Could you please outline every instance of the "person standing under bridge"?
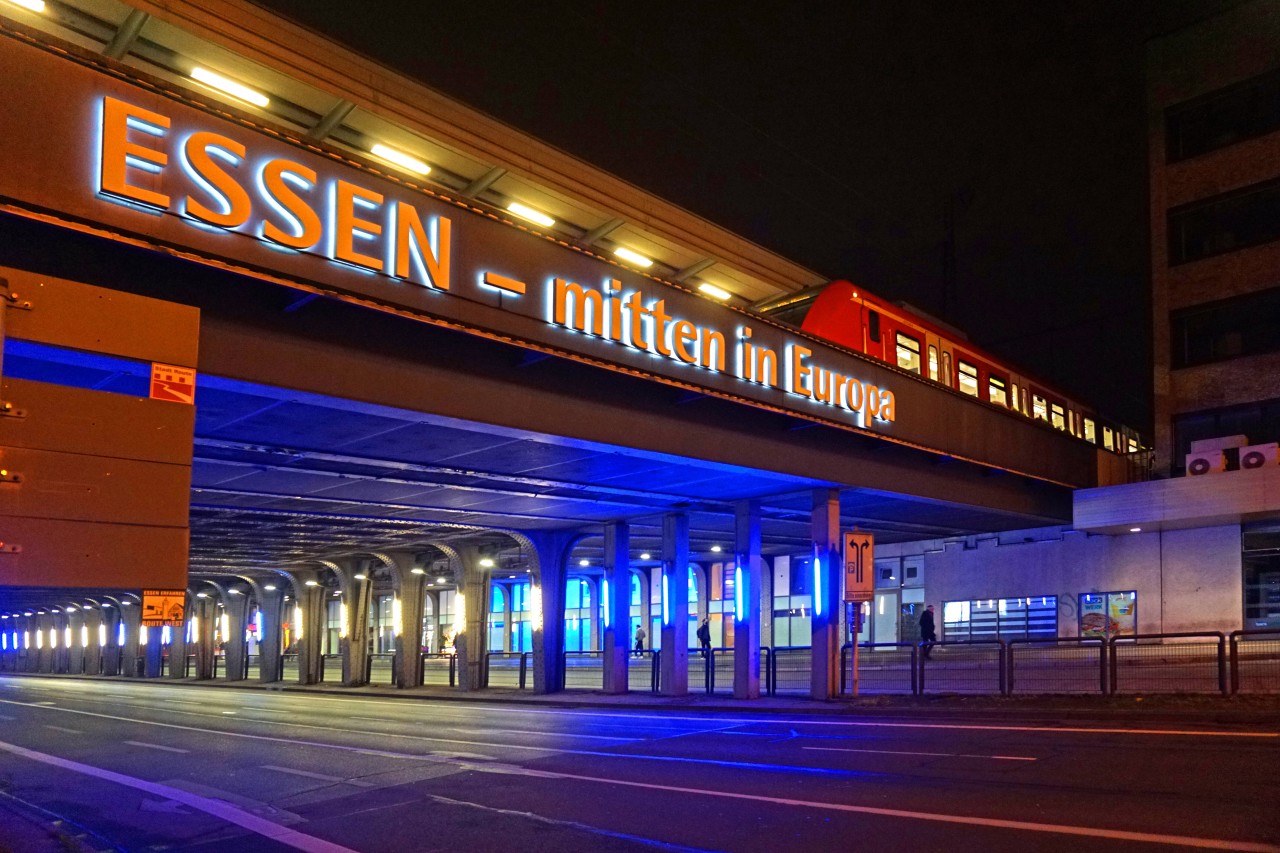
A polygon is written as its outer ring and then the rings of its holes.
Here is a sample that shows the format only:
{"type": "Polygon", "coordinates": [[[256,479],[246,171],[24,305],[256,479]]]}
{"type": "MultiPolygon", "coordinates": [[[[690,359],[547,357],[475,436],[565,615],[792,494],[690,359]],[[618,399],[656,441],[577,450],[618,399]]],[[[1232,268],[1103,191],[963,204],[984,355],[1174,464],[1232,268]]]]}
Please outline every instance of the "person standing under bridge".
{"type": "Polygon", "coordinates": [[[933,645],[937,640],[933,605],[928,605],[919,620],[920,633],[924,658],[929,659],[933,645]]]}

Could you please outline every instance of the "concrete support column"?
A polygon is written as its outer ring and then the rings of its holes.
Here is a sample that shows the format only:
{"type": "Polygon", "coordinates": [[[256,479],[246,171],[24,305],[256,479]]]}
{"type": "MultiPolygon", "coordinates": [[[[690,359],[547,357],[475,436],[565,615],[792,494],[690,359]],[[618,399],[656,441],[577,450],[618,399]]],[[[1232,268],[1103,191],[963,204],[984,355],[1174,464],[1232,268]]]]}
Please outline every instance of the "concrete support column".
{"type": "Polygon", "coordinates": [[[245,638],[247,623],[249,597],[246,591],[240,589],[239,593],[230,590],[225,598],[224,613],[227,618],[228,628],[227,635],[224,639],[224,648],[225,680],[236,681],[244,680],[248,654],[248,645],[245,638]]]}
{"type": "Polygon", "coordinates": [[[294,631],[297,638],[297,650],[299,657],[299,684],[315,684],[320,682],[322,659],[322,641],[325,628],[325,610],[324,589],[318,586],[307,586],[305,580],[316,580],[314,576],[300,576],[295,588],[296,617],[300,615],[300,621],[295,621],[294,631]]]}
{"type": "Polygon", "coordinates": [[[734,696],[740,699],[757,699],[760,694],[760,671],[761,581],[763,570],[760,502],[756,500],[738,501],[735,508],[735,562],[740,571],[735,571],[734,660],[734,696]],[[736,603],[742,601],[742,614],[736,613],[736,603]]]}
{"type": "Polygon", "coordinates": [[[465,691],[476,690],[486,686],[483,667],[485,659],[487,619],[490,600],[489,575],[479,564],[481,555],[473,546],[458,548],[460,567],[458,590],[462,598],[461,606],[460,623],[462,630],[455,635],[457,678],[457,687],[465,691]]]}
{"type": "Polygon", "coordinates": [[[689,520],[685,513],[671,513],[663,518],[662,569],[663,575],[659,580],[663,602],[662,638],[660,663],[661,671],[661,694],[673,696],[688,695],[688,632],[689,520]]]}
{"type": "Polygon", "coordinates": [[[162,643],[163,627],[147,627],[147,641],[143,652],[144,658],[143,675],[147,678],[158,678],[162,676],[163,662],[163,648],[162,643]]]}
{"type": "Polygon", "coordinates": [[[137,677],[141,671],[145,671],[145,659],[142,653],[140,633],[141,623],[141,608],[138,602],[121,600],[121,618],[125,626],[124,639],[122,646],[123,674],[129,677],[137,677]]]}
{"type": "Polygon", "coordinates": [[[71,612],[68,619],[68,624],[71,629],[72,641],[68,650],[68,671],[75,674],[87,673],[86,660],[88,649],[86,645],[82,640],[83,636],[83,629],[87,621],[85,610],[78,609],[71,612]]]}
{"type": "Polygon", "coordinates": [[[186,657],[190,647],[186,639],[188,628],[193,612],[193,598],[188,591],[184,607],[184,624],[171,629],[172,636],[169,649],[169,678],[179,680],[187,677],[186,668],[186,657]]]}
{"type": "Polygon", "coordinates": [[[344,631],[346,635],[339,640],[342,657],[342,679],[344,686],[352,687],[366,685],[369,657],[369,626],[373,584],[367,574],[368,570],[363,561],[348,561],[335,565],[335,571],[339,576],[342,601],[346,608],[344,631]],[[358,573],[363,579],[355,578],[358,573]]]}
{"type": "Polygon", "coordinates": [[[37,658],[36,672],[47,673],[53,671],[54,651],[50,643],[50,630],[54,625],[54,616],[49,613],[38,613],[36,617],[36,630],[39,634],[38,641],[34,644],[37,658]]]}
{"type": "Polygon", "coordinates": [[[259,640],[260,661],[259,682],[275,682],[279,679],[282,650],[282,630],[285,611],[283,604],[283,593],[276,584],[268,584],[257,590],[258,609],[262,616],[262,631],[259,640]],[[274,587],[267,590],[267,586],[274,587]]]}
{"type": "Polygon", "coordinates": [[[105,675],[117,675],[120,669],[121,651],[119,643],[119,625],[121,620],[119,608],[115,603],[104,603],[100,612],[105,636],[105,644],[101,646],[102,670],[105,675]]]}
{"type": "Polygon", "coordinates": [[[607,524],[604,529],[604,577],[601,583],[601,602],[604,614],[604,623],[602,639],[603,675],[603,689],[605,693],[620,694],[629,692],[628,669],[633,640],[630,624],[630,576],[629,525],[624,522],[607,524]]]}
{"type": "Polygon", "coordinates": [[[196,621],[193,627],[193,651],[195,658],[194,677],[201,680],[212,679],[216,652],[214,638],[216,623],[219,617],[218,609],[213,599],[209,597],[202,598],[194,597],[194,613],[196,621]]]}
{"type": "Polygon", "coordinates": [[[537,587],[542,606],[530,614],[533,621],[533,688],[536,693],[543,694],[562,691],[564,683],[564,616],[567,575],[567,560],[578,535],[563,533],[531,533],[527,536],[534,547],[538,563],[537,587]]]}
{"type": "Polygon", "coordinates": [[[399,622],[394,636],[395,648],[395,669],[393,676],[395,685],[402,689],[420,686],[419,665],[423,642],[422,619],[423,615],[424,585],[423,569],[417,565],[416,555],[409,552],[393,552],[385,555],[392,563],[393,588],[399,610],[399,622]]]}
{"type": "Polygon", "coordinates": [[[832,489],[817,489],[813,491],[812,532],[815,559],[813,596],[811,698],[824,700],[837,697],[839,689],[840,608],[840,591],[842,579],[842,550],[840,542],[839,492],[832,489]]]}

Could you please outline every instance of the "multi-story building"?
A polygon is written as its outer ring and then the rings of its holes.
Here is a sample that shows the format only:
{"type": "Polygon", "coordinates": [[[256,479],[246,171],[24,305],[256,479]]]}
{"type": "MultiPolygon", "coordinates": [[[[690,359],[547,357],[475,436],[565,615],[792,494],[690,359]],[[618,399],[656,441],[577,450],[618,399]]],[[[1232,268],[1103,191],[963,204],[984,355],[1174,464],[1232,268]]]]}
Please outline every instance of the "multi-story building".
{"type": "Polygon", "coordinates": [[[1280,5],[1266,0],[1227,1],[1157,7],[1147,48],[1154,407],[1154,476],[1149,482],[1076,492],[1074,526],[924,543],[880,551],[878,615],[891,614],[876,639],[911,633],[910,617],[925,598],[944,603],[944,628],[960,634],[1026,631],[1084,633],[1088,614],[1114,609],[1128,632],[1280,628],[1280,471],[1275,444],[1280,438],[1280,5]]]}

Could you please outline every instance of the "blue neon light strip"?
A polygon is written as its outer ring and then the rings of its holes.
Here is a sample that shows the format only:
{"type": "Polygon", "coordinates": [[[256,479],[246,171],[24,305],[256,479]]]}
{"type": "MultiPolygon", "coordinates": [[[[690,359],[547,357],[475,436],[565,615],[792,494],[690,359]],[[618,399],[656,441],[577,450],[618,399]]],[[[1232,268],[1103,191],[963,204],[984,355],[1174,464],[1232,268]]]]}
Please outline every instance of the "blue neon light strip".
{"type": "Polygon", "coordinates": [[[745,618],[744,597],[742,582],[743,575],[741,565],[737,565],[735,569],[735,615],[737,620],[742,622],[745,618]]]}
{"type": "Polygon", "coordinates": [[[602,579],[601,596],[603,611],[603,621],[606,628],[611,627],[610,589],[608,578],[602,579]]]}
{"type": "Polygon", "coordinates": [[[670,625],[669,596],[668,573],[664,570],[662,576],[662,605],[663,625],[670,625]]]}
{"type": "Polygon", "coordinates": [[[823,609],[822,580],[822,567],[821,560],[815,548],[813,560],[814,578],[814,613],[818,616],[822,615],[823,609]]]}

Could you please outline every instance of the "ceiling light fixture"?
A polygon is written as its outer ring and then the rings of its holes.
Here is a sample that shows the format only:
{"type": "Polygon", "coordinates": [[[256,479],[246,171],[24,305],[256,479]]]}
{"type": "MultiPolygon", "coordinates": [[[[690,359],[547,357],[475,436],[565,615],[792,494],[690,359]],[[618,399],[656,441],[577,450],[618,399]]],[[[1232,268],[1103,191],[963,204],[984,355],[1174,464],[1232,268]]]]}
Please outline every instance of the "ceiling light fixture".
{"type": "Polygon", "coordinates": [[[640,560],[647,560],[651,559],[651,553],[645,552],[640,554],[640,560]]]}
{"type": "Polygon", "coordinates": [[[494,560],[491,558],[486,557],[479,560],[479,566],[485,568],[490,568],[495,565],[494,560]]]}
{"type": "Polygon", "coordinates": [[[424,575],[426,570],[420,567],[415,567],[410,570],[410,574],[417,575],[424,575]]]}
{"type": "Polygon", "coordinates": [[[194,79],[214,89],[260,108],[265,108],[271,102],[267,96],[240,83],[203,67],[194,67],[190,75],[194,79]]]}
{"type": "Polygon", "coordinates": [[[721,553],[722,547],[717,544],[710,547],[711,552],[716,553],[721,553]]]}
{"type": "Polygon", "coordinates": [[[519,202],[512,202],[507,206],[507,210],[511,213],[519,217],[543,226],[548,228],[554,226],[555,220],[548,215],[519,202]]]}
{"type": "Polygon", "coordinates": [[[723,301],[727,300],[731,297],[731,293],[717,286],[706,282],[702,282],[698,286],[699,291],[708,296],[719,301],[723,301]]]}
{"type": "Polygon", "coordinates": [[[44,0],[9,0],[13,4],[37,13],[44,13],[46,6],[44,0]]]}
{"type": "Polygon", "coordinates": [[[587,559],[580,559],[579,564],[582,567],[586,567],[590,565],[590,561],[587,559]]]}
{"type": "Polygon", "coordinates": [[[653,261],[649,258],[631,250],[621,246],[614,249],[615,256],[632,263],[642,268],[647,268],[652,265],[653,261]]]}
{"type": "Polygon", "coordinates": [[[377,142],[370,150],[373,155],[404,169],[425,176],[431,171],[431,167],[424,162],[406,153],[377,142]]]}

